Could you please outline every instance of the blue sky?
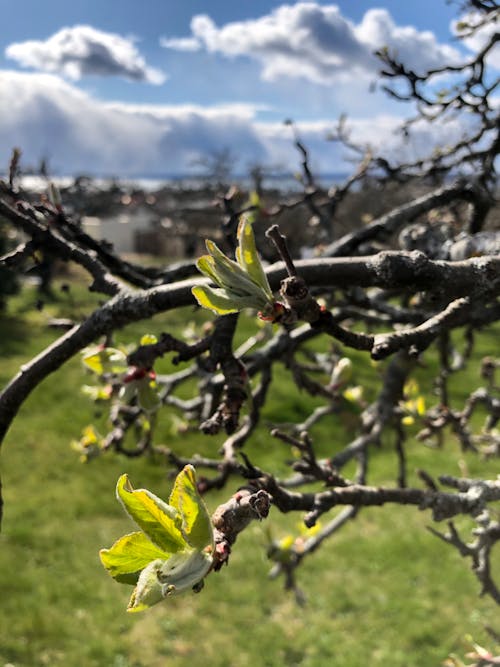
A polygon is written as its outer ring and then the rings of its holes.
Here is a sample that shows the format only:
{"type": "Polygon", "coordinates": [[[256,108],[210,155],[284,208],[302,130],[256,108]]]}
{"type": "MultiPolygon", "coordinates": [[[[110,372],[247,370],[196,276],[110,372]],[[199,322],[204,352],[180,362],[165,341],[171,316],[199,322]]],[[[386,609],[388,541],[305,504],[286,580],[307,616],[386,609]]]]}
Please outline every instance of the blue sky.
{"type": "MultiPolygon", "coordinates": [[[[337,147],[325,143],[325,136],[342,112],[349,116],[354,138],[364,143],[396,147],[395,127],[411,110],[388,99],[381,91],[368,92],[376,78],[377,64],[371,54],[375,48],[390,45],[413,67],[434,67],[458,59],[466,50],[455,40],[451,23],[457,16],[458,5],[439,0],[336,1],[284,2],[274,0],[200,1],[142,0],[101,1],[93,0],[0,0],[2,26],[0,41],[0,154],[5,164],[13,144],[22,147],[25,161],[34,164],[45,155],[56,172],[119,175],[185,172],[199,158],[226,147],[240,157],[239,170],[256,161],[293,171],[299,163],[282,119],[292,117],[310,145],[318,171],[342,170],[342,156],[337,147]]],[[[402,149],[415,154],[416,144],[402,149]]]]}

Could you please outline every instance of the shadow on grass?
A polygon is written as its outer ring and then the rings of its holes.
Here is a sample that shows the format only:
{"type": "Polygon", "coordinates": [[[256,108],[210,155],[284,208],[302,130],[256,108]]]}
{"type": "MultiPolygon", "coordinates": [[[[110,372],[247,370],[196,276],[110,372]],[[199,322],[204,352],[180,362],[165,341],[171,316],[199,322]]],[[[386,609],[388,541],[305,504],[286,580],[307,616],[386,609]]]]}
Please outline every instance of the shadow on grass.
{"type": "Polygon", "coordinates": [[[22,354],[25,350],[28,337],[32,335],[29,330],[29,323],[23,319],[18,317],[5,317],[0,320],[0,358],[5,357],[22,354]]]}

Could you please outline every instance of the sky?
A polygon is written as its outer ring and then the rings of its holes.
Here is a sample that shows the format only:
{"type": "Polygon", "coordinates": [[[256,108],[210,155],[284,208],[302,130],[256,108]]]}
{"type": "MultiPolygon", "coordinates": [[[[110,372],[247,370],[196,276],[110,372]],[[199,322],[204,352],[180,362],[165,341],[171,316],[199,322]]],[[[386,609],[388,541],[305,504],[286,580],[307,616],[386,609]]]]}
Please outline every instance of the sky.
{"type": "MultiPolygon", "coordinates": [[[[467,45],[457,41],[452,24],[458,16],[458,5],[441,0],[353,0],[290,2],[275,0],[217,0],[213,2],[166,0],[0,0],[2,23],[0,34],[0,159],[7,164],[13,145],[22,149],[24,164],[36,166],[45,157],[54,175],[82,174],[124,177],[182,174],[198,168],[201,161],[229,149],[240,174],[256,163],[291,174],[299,168],[300,158],[293,146],[291,129],[282,122],[291,117],[310,150],[312,167],[322,173],[346,170],[345,151],[327,139],[341,114],[346,114],[353,140],[411,158],[436,139],[433,128],[420,128],[414,140],[401,147],[396,128],[411,112],[410,106],[390,100],[376,84],[379,65],[372,51],[387,45],[417,71],[459,61],[468,54],[467,45]]],[[[452,124],[440,130],[440,140],[460,131],[452,124]]]]}

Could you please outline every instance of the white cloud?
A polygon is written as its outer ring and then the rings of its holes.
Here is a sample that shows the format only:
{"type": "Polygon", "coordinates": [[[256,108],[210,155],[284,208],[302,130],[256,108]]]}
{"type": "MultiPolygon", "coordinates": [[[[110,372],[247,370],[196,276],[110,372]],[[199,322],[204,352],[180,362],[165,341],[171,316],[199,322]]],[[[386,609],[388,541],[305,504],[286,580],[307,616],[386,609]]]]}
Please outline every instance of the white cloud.
{"type": "MultiPolygon", "coordinates": [[[[459,120],[432,124],[422,121],[415,123],[410,137],[404,140],[399,130],[403,119],[390,114],[377,114],[366,118],[348,119],[347,126],[351,140],[361,147],[395,162],[412,162],[418,159],[427,157],[435,146],[455,143],[463,134],[464,127],[459,120]]],[[[335,128],[335,124],[329,121],[323,120],[298,123],[297,126],[301,140],[307,147],[312,168],[315,174],[338,172],[352,173],[355,166],[351,158],[360,159],[336,142],[328,141],[327,138],[335,128]]],[[[264,145],[276,164],[287,165],[290,171],[300,171],[300,157],[291,144],[292,135],[290,129],[281,123],[256,123],[259,134],[264,145]]]]}
{"type": "Polygon", "coordinates": [[[360,42],[365,44],[371,51],[386,46],[392,51],[396,53],[398,58],[408,66],[419,72],[424,72],[429,69],[442,66],[446,64],[458,62],[460,56],[456,49],[448,45],[439,43],[432,31],[418,31],[414,26],[397,26],[388,11],[384,9],[371,9],[365,13],[362,22],[354,29],[360,42]]]}
{"type": "Polygon", "coordinates": [[[230,23],[218,28],[208,15],[196,15],[191,22],[191,36],[182,38],[162,39],[161,44],[168,48],[192,51],[203,48],[210,52],[218,52],[228,57],[245,56],[258,60],[262,67],[262,77],[272,82],[280,77],[306,78],[314,82],[327,85],[339,80],[362,76],[369,77],[376,72],[379,64],[372,52],[386,45],[393,50],[410,66],[425,70],[458,59],[458,52],[450,46],[439,43],[434,34],[428,31],[420,32],[412,26],[397,27],[386,9],[372,9],[367,11],[359,25],[344,17],[336,5],[320,5],[314,2],[300,2],[294,5],[282,5],[271,13],[256,19],[230,23]]]}
{"type": "MultiPolygon", "coordinates": [[[[280,123],[267,123],[256,120],[257,107],[241,104],[210,107],[194,106],[138,105],[102,102],[54,75],[0,71],[0,157],[6,165],[12,148],[17,145],[23,150],[23,164],[37,165],[41,157],[48,157],[51,166],[59,175],[85,173],[97,175],[136,176],[147,174],[185,173],[192,169],[194,159],[213,155],[222,149],[229,148],[238,159],[237,169],[241,172],[251,163],[280,166],[283,171],[293,172],[300,168],[300,157],[294,147],[291,130],[280,123]]],[[[390,156],[402,155],[407,159],[414,159],[419,151],[427,151],[439,142],[448,142],[457,137],[460,130],[458,123],[440,127],[434,124],[418,126],[415,140],[402,148],[399,136],[395,132],[401,119],[391,115],[376,115],[372,117],[350,121],[353,140],[372,144],[375,150],[390,156]]],[[[324,141],[332,126],[332,121],[322,120],[298,124],[299,131],[310,152],[312,167],[318,172],[346,171],[353,167],[342,160],[346,152],[335,143],[324,141]]]]}
{"type": "Polygon", "coordinates": [[[211,154],[228,146],[245,159],[266,161],[267,155],[253,124],[254,111],[250,106],[240,105],[209,108],[193,106],[147,106],[102,102],[56,76],[48,74],[31,74],[0,70],[0,152],[6,165],[12,148],[17,145],[23,150],[23,164],[37,165],[42,156],[49,156],[51,167],[61,174],[90,173],[122,176],[149,173],[182,173],[189,169],[194,158],[211,154]]]}
{"type": "Polygon", "coordinates": [[[162,37],[160,40],[160,45],[165,48],[170,48],[175,50],[188,52],[199,51],[202,47],[200,43],[197,38],[193,37],[177,38],[173,38],[169,39],[162,37]]]}
{"type": "Polygon", "coordinates": [[[14,60],[22,66],[48,72],[62,74],[76,81],[86,75],[109,76],[120,76],[134,81],[160,84],[164,82],[166,77],[161,71],[147,66],[145,61],[138,51],[133,40],[113,33],[104,32],[87,25],[78,25],[63,28],[44,41],[30,40],[9,45],[5,51],[6,57],[14,60]]]}

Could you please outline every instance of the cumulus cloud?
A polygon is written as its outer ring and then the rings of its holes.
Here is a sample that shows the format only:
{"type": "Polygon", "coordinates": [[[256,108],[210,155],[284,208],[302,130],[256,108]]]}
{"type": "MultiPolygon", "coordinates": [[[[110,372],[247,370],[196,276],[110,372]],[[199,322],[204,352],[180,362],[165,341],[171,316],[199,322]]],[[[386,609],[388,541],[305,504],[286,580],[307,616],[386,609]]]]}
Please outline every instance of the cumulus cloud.
{"type": "MultiPolygon", "coordinates": [[[[42,156],[49,158],[51,166],[60,175],[87,173],[95,175],[136,176],[147,174],[176,174],[192,172],[194,159],[211,156],[227,147],[239,160],[236,169],[241,173],[252,163],[278,166],[290,174],[300,168],[300,157],[294,147],[290,128],[280,123],[258,121],[257,108],[249,105],[194,106],[139,105],[103,102],[54,75],[0,71],[0,152],[6,165],[13,146],[22,148],[24,164],[37,165],[42,156]]],[[[401,148],[401,140],[395,132],[400,119],[390,114],[350,121],[353,140],[369,144],[389,157],[401,156],[413,160],[420,151],[427,151],[440,142],[450,142],[459,136],[460,126],[450,123],[443,127],[433,124],[419,127],[414,141],[401,148]]],[[[344,161],[344,151],[336,144],[324,140],[333,123],[325,120],[298,124],[301,136],[310,150],[312,165],[317,173],[346,171],[353,168],[344,161]]]]}
{"type": "Polygon", "coordinates": [[[148,66],[134,44],[134,40],[112,33],[104,32],[87,25],[78,25],[63,28],[44,41],[32,40],[10,44],[5,51],[6,57],[14,60],[24,67],[31,68],[46,72],[62,74],[70,79],[77,80],[86,75],[109,76],[120,76],[133,81],[160,84],[164,82],[166,77],[161,71],[148,66]]]}
{"type": "Polygon", "coordinates": [[[324,85],[355,76],[372,76],[377,70],[378,63],[372,52],[386,45],[410,66],[423,70],[457,60],[458,52],[450,46],[439,43],[432,32],[418,30],[411,26],[397,26],[386,9],[370,9],[366,13],[358,25],[343,16],[337,5],[320,5],[314,2],[300,2],[294,5],[282,5],[271,13],[256,19],[229,23],[219,28],[208,15],[196,15],[191,22],[191,37],[162,39],[161,44],[167,48],[182,50],[205,49],[210,52],[217,52],[229,57],[246,56],[258,61],[262,68],[262,77],[272,82],[280,77],[301,77],[324,85]]]}
{"type": "Polygon", "coordinates": [[[42,156],[48,156],[52,166],[60,174],[90,173],[124,176],[157,173],[183,173],[191,169],[193,159],[209,155],[227,146],[249,160],[266,161],[267,155],[253,123],[254,110],[244,105],[208,108],[193,106],[145,106],[120,103],[106,103],[93,97],[55,75],[22,73],[11,71],[0,71],[0,152],[6,162],[13,146],[22,148],[24,163],[37,165],[42,156]]]}

